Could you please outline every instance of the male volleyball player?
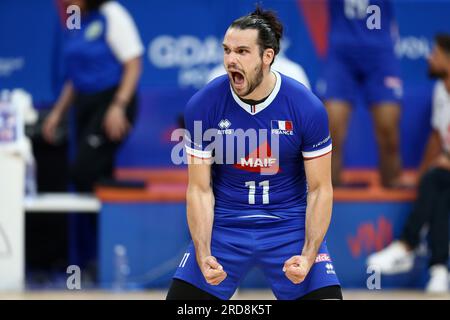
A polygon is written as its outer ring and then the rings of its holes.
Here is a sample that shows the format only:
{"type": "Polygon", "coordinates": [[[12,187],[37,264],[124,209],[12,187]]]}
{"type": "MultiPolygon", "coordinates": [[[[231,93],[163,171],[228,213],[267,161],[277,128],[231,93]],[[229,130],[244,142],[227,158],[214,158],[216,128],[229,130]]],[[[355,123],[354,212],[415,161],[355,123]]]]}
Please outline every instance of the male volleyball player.
{"type": "Polygon", "coordinates": [[[273,12],[257,8],[253,13],[235,20],[227,30],[223,41],[224,63],[227,73],[210,82],[190,99],[185,110],[186,140],[186,152],[190,160],[187,196],[187,215],[192,241],[179,265],[166,299],[230,299],[246,272],[253,266],[261,267],[277,299],[342,299],[341,289],[324,238],[330,222],[332,205],[331,164],[331,142],[326,111],[319,99],[300,83],[270,69],[278,52],[283,26],[273,12]],[[257,131],[258,141],[252,141],[251,133],[257,131]],[[244,141],[244,145],[232,144],[237,140],[244,141]],[[245,139],[238,139],[243,132],[248,134],[245,139]],[[211,133],[214,138],[208,141],[211,133]]]}

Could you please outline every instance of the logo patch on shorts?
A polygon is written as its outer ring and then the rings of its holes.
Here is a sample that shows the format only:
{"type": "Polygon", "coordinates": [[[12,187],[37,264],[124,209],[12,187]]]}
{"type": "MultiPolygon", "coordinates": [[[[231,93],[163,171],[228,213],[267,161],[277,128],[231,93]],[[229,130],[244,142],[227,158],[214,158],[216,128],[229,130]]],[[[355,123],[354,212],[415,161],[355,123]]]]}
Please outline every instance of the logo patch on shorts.
{"type": "Polygon", "coordinates": [[[334,271],[334,267],[331,263],[327,263],[325,266],[326,270],[327,269],[326,273],[327,271],[327,274],[336,274],[335,269],[334,271]]]}
{"type": "Polygon", "coordinates": [[[315,260],[315,263],[326,262],[331,262],[331,259],[329,255],[327,254],[318,254],[315,260]]]}

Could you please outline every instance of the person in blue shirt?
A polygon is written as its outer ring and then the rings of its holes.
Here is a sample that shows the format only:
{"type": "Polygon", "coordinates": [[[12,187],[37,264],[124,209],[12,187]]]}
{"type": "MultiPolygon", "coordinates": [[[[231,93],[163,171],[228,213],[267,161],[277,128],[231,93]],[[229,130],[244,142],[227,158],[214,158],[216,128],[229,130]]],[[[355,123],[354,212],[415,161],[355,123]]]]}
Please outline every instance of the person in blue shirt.
{"type": "Polygon", "coordinates": [[[347,133],[348,122],[352,108],[355,104],[358,97],[363,97],[364,101],[370,108],[374,121],[376,139],[379,149],[379,168],[383,187],[395,187],[400,185],[401,161],[399,146],[399,130],[400,108],[402,93],[402,85],[399,62],[394,52],[394,43],[397,36],[397,30],[391,1],[385,0],[330,0],[328,3],[331,22],[329,36],[329,50],[324,69],[323,80],[318,82],[318,93],[324,101],[330,118],[330,127],[334,146],[332,164],[333,185],[341,185],[341,176],[343,149],[347,133]]]}
{"type": "Polygon", "coordinates": [[[116,1],[94,0],[64,0],[65,6],[76,5],[81,9],[81,29],[66,29],[64,33],[64,41],[62,50],[66,79],[63,89],[54,107],[44,123],[43,134],[46,140],[52,143],[55,138],[55,131],[68,108],[73,104],[76,110],[77,150],[71,175],[76,189],[83,192],[91,192],[96,182],[105,179],[112,179],[115,155],[120,145],[126,137],[134,120],[137,105],[136,90],[141,71],[141,58],[143,51],[143,46],[133,20],[125,8],[116,1]]]}
{"type": "Polygon", "coordinates": [[[324,239],[330,222],[332,205],[331,164],[331,141],[326,110],[319,99],[308,89],[297,81],[270,69],[279,50],[283,27],[274,13],[257,7],[255,11],[234,21],[227,30],[223,41],[225,74],[214,79],[190,99],[185,110],[185,149],[188,162],[187,217],[192,240],[177,269],[166,299],[229,299],[249,269],[255,266],[261,267],[277,299],[342,299],[341,289],[324,239]]]}

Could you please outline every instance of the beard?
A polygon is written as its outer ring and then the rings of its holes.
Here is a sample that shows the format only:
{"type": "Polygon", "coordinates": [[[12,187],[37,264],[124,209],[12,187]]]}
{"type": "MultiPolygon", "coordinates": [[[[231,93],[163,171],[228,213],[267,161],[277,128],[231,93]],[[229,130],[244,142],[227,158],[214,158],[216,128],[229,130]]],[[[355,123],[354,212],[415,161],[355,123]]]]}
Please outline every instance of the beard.
{"type": "Polygon", "coordinates": [[[261,63],[254,69],[255,73],[254,77],[250,80],[248,81],[249,83],[247,91],[245,94],[243,94],[244,97],[247,96],[253,92],[261,83],[263,79],[262,63],[261,63]]]}
{"type": "MultiPolygon", "coordinates": [[[[243,97],[247,96],[253,92],[261,83],[263,80],[263,76],[264,78],[262,67],[262,63],[260,63],[255,67],[254,72],[254,76],[251,78],[248,77],[248,87],[246,91],[240,94],[239,95],[237,91],[234,87],[234,84],[233,77],[229,75],[230,81],[233,85],[232,86],[233,90],[238,96],[243,97]]],[[[238,70],[243,74],[241,75],[245,75],[244,71],[238,70]]]]}

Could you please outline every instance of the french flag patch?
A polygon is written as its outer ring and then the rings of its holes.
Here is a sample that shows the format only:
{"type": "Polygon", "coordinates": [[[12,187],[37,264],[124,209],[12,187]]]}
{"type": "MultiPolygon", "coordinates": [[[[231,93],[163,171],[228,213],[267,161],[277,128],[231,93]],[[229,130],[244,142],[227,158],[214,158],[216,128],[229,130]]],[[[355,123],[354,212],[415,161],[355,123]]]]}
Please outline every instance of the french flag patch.
{"type": "Polygon", "coordinates": [[[293,131],[293,128],[292,121],[288,121],[272,120],[271,122],[271,126],[273,130],[292,131],[293,131]]]}

